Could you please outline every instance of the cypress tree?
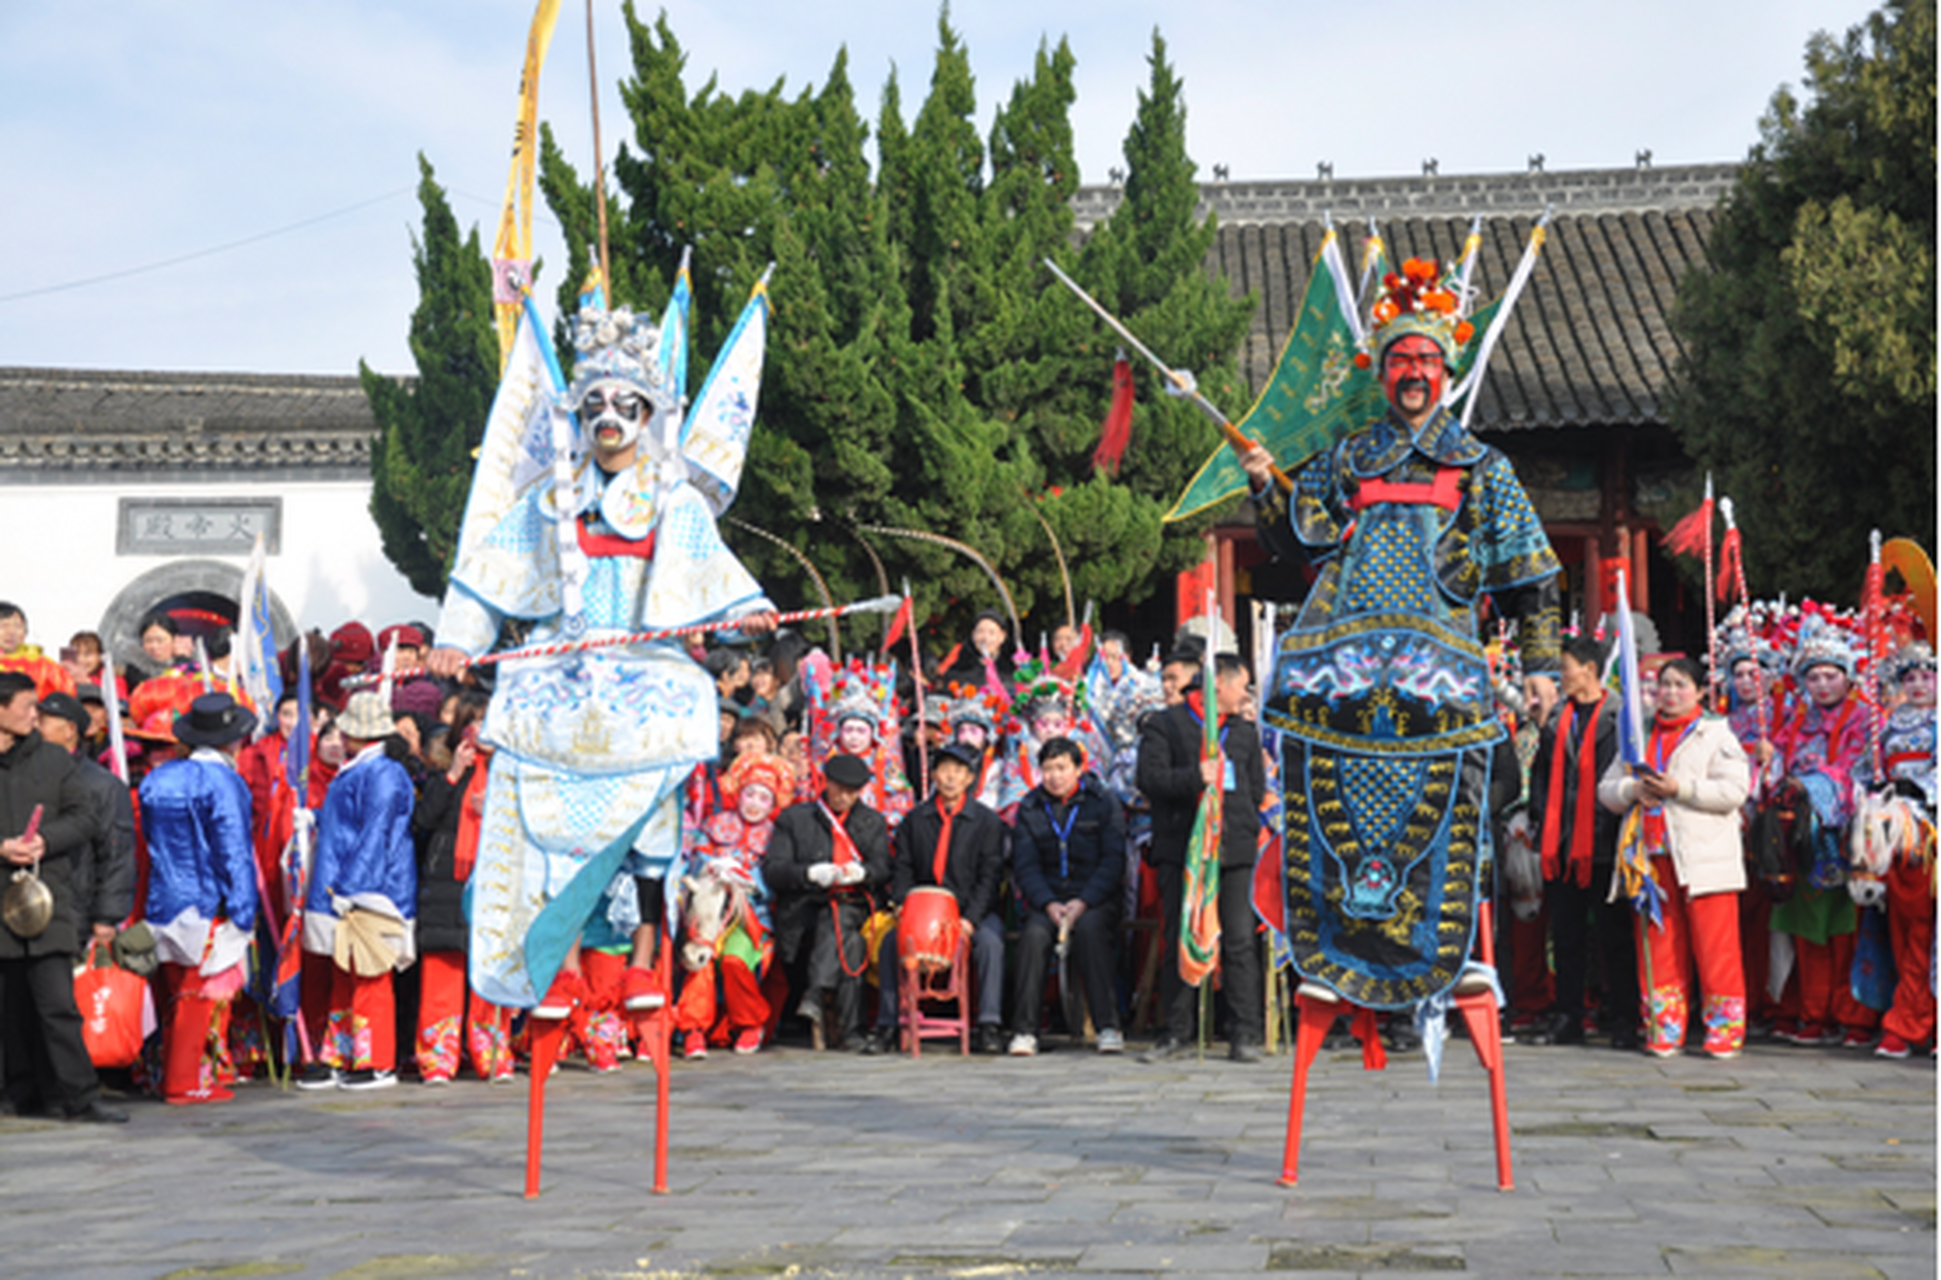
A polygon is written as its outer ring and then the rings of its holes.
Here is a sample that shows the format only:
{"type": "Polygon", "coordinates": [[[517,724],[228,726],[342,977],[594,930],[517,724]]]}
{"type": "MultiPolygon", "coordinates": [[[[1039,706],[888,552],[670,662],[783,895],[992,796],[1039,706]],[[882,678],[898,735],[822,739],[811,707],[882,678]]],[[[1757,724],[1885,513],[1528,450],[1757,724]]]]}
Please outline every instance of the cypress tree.
{"type": "Polygon", "coordinates": [[[378,374],[360,360],[359,376],[380,431],[372,444],[372,512],[385,555],[420,594],[442,597],[472,477],[474,450],[481,439],[498,379],[498,346],[493,321],[490,268],[475,228],[462,240],[444,191],[435,181],[432,164],[419,155],[423,233],[414,240],[414,265],[421,297],[412,317],[409,340],[418,377],[409,383],[378,374]]]}

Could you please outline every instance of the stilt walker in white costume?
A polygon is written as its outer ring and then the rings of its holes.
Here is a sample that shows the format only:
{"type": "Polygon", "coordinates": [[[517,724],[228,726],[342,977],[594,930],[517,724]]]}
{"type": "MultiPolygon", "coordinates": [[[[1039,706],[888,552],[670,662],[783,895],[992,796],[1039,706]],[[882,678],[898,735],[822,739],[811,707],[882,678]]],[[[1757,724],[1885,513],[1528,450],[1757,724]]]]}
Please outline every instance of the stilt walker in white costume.
{"type": "Polygon", "coordinates": [[[570,387],[561,376],[530,298],[489,421],[429,667],[450,676],[495,647],[507,620],[532,624],[528,643],[566,651],[503,661],[482,736],[496,750],[472,884],[471,978],[483,998],[550,1020],[567,1018],[579,996],[578,948],[633,944],[624,1000],[636,1016],[666,1008],[665,967],[653,965],[656,925],[668,915],[667,874],[681,846],[681,786],[695,765],[718,754],[714,683],[676,639],[584,649],[575,646],[647,630],[720,622],[750,634],[773,630],[776,615],[760,587],[720,539],[715,521],[734,499],[754,418],[766,327],[766,285],[759,283],[688,416],[682,415],[688,282],[684,268],[661,326],[595,300],[575,317],[576,372],[570,387]]]}

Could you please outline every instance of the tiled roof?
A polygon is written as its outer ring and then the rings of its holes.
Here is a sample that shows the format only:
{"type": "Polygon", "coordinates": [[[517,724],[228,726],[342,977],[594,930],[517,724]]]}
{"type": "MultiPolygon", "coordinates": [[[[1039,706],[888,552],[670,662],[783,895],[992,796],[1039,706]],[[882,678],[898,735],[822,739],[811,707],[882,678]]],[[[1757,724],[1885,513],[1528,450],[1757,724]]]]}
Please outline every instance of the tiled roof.
{"type": "MultiPolygon", "coordinates": [[[[1457,257],[1474,215],[1482,214],[1483,244],[1478,276],[1488,297],[1504,287],[1546,202],[1554,209],[1546,246],[1491,361],[1473,424],[1484,431],[1664,422],[1663,396],[1681,349],[1667,322],[1679,279],[1702,256],[1717,205],[1737,170],[1731,165],[1676,168],[1343,182],[1225,184],[1203,188],[1202,211],[1218,211],[1221,229],[1206,266],[1226,276],[1236,297],[1255,290],[1261,299],[1242,352],[1242,373],[1256,392],[1264,383],[1287,336],[1330,213],[1344,236],[1347,260],[1356,265],[1368,218],[1374,218],[1392,257],[1457,257]]],[[[1118,194],[1110,188],[1087,188],[1078,201],[1092,218],[1103,217],[1118,194]]]]}
{"type": "Polygon", "coordinates": [[[0,368],[0,482],[106,479],[129,474],[236,472],[241,479],[277,473],[340,479],[368,475],[370,446],[376,427],[368,402],[356,377],[104,371],[0,368]]]}

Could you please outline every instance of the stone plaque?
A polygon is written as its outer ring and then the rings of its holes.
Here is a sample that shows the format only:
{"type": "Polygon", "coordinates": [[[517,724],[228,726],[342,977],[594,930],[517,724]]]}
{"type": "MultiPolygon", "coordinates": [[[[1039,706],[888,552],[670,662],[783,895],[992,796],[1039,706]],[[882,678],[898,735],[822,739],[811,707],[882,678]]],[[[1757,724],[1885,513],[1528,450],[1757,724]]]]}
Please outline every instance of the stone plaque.
{"type": "Polygon", "coordinates": [[[281,498],[121,498],[118,506],[117,555],[250,555],[257,535],[262,534],[268,555],[280,553],[281,498]]]}

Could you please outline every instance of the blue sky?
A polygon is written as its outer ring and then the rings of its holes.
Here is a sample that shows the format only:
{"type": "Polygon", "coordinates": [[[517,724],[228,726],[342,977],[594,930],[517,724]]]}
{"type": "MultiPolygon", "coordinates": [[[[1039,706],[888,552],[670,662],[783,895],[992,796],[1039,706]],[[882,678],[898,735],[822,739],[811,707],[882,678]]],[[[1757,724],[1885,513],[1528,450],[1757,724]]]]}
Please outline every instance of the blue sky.
{"type": "MultiPolygon", "coordinates": [[[[488,245],[504,183],[518,72],[533,0],[103,0],[0,8],[0,137],[7,139],[6,212],[10,265],[0,284],[0,365],[349,374],[361,356],[382,372],[411,371],[405,328],[417,295],[410,262],[417,152],[433,160],[463,222],[481,224],[488,245]]],[[[1517,171],[1538,151],[1552,169],[1624,166],[1644,147],[1662,164],[1737,160],[1755,139],[1757,120],[1775,87],[1799,81],[1806,38],[1815,30],[1845,31],[1873,7],[1858,0],[1635,0],[1617,4],[1396,1],[1369,7],[1222,0],[1171,6],[1136,0],[960,3],[951,10],[978,76],[979,124],[1024,74],[1041,39],[1069,38],[1077,63],[1076,137],[1083,180],[1103,181],[1131,120],[1153,29],[1160,28],[1185,87],[1190,150],[1205,172],[1223,162],[1235,181],[1313,176],[1316,161],[1331,160],[1338,178],[1412,174],[1431,155],[1445,174],[1517,171]]],[[[890,67],[898,67],[907,115],[921,102],[936,44],[937,9],[881,0],[669,0],[664,11],[687,53],[690,92],[716,72],[724,89],[821,84],[839,47],[848,46],[852,81],[871,116],[890,67]]],[[[542,82],[541,111],[584,170],[591,152],[583,2],[567,0],[542,82]]],[[[615,85],[629,70],[618,0],[595,3],[605,142],[611,152],[627,129],[615,85]]],[[[564,261],[543,211],[536,229],[542,257],[564,261]]]]}

